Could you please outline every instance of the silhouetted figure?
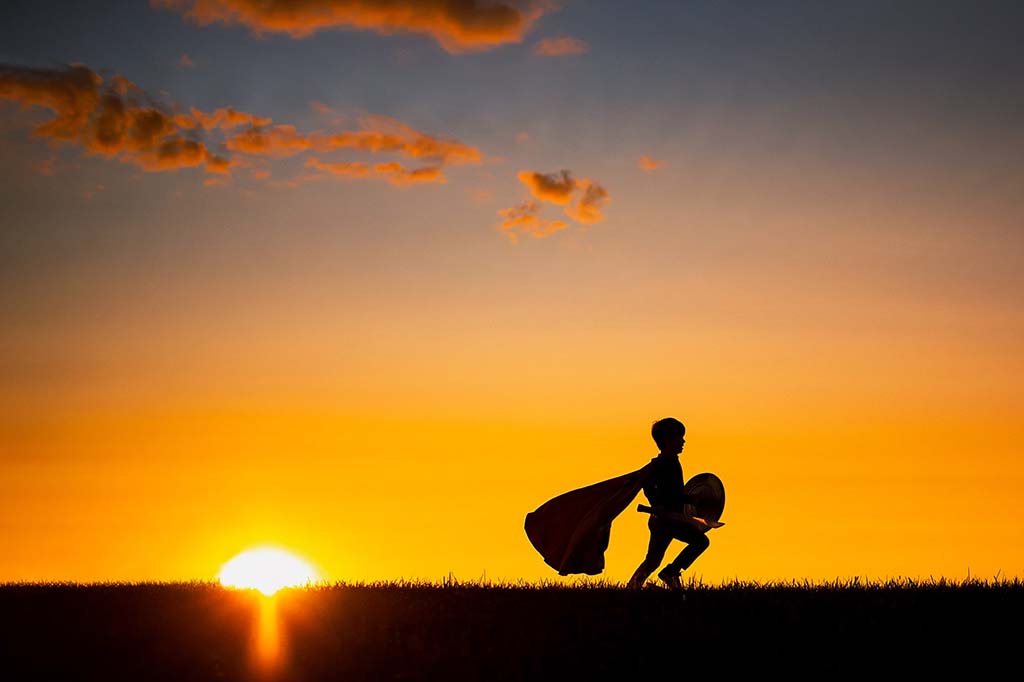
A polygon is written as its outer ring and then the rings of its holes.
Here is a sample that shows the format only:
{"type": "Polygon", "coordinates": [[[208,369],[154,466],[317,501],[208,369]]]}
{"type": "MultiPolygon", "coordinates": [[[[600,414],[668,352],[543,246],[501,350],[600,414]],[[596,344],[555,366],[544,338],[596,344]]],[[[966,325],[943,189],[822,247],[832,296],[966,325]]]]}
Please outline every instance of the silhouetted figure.
{"type": "Polygon", "coordinates": [[[688,567],[709,544],[704,532],[724,525],[719,521],[725,504],[724,487],[718,477],[710,473],[697,474],[684,486],[678,456],[684,442],[685,427],[678,420],[666,418],[652,424],[652,433],[662,453],[638,470],[558,495],[526,515],[524,527],[528,539],[547,564],[564,576],[579,573],[597,575],[604,571],[604,553],[608,547],[612,523],[643,489],[653,508],[641,505],[636,510],[653,514],[649,522],[651,540],[647,557],[628,584],[637,588],[660,563],[672,539],[681,539],[689,545],[659,576],[669,587],[680,588],[679,571],[688,567]]]}
{"type": "Polygon", "coordinates": [[[630,588],[639,588],[660,564],[672,540],[676,539],[686,543],[686,547],[658,573],[658,577],[671,589],[681,589],[680,572],[690,567],[693,563],[708,547],[710,543],[706,533],[690,522],[670,518],[671,514],[686,515],[685,504],[697,504],[697,500],[685,493],[682,468],[678,458],[685,444],[685,426],[679,421],[670,417],[655,422],[652,426],[652,436],[659,448],[659,455],[652,460],[652,470],[643,484],[643,491],[654,511],[647,524],[651,534],[646,556],[627,584],[630,588]]]}

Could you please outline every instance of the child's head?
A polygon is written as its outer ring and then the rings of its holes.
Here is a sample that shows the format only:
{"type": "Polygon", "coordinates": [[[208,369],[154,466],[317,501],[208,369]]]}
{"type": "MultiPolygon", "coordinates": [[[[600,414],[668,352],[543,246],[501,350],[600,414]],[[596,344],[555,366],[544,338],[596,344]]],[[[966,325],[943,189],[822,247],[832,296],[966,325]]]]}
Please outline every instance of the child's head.
{"type": "Polygon", "coordinates": [[[671,416],[657,421],[652,424],[651,434],[661,452],[676,453],[681,452],[684,443],[685,427],[681,422],[671,416]]]}

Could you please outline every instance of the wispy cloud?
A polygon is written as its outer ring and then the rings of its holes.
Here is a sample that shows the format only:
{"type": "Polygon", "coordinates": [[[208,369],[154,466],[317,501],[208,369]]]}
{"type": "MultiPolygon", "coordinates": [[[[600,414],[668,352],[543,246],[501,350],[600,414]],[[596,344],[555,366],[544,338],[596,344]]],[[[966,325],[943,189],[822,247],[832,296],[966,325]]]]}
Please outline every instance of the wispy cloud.
{"type": "Polygon", "coordinates": [[[54,175],[56,171],[55,166],[56,160],[52,157],[31,164],[32,171],[44,176],[50,177],[54,175]]]}
{"type": "MultiPolygon", "coordinates": [[[[155,104],[151,98],[127,79],[117,76],[105,80],[82,64],[59,69],[38,69],[0,64],[0,97],[26,106],[49,109],[54,117],[36,126],[33,134],[42,138],[79,145],[86,153],[101,155],[153,171],[202,166],[209,173],[227,177],[235,167],[257,166],[251,177],[258,180],[270,180],[270,162],[311,152],[323,154],[349,151],[367,155],[391,154],[408,157],[418,162],[411,169],[392,159],[374,163],[308,159],[305,168],[315,168],[322,175],[384,179],[396,186],[445,182],[444,165],[479,164],[485,158],[479,149],[448,137],[427,134],[397,119],[371,114],[360,116],[356,130],[325,130],[305,134],[292,125],[228,107],[206,112],[192,107],[187,112],[174,105],[155,104]]],[[[326,105],[320,105],[335,121],[342,118],[326,105]]]]}
{"type": "Polygon", "coordinates": [[[665,165],[665,161],[656,159],[648,155],[644,155],[639,158],[637,163],[639,168],[649,172],[657,170],[665,165]]]}
{"type": "Polygon", "coordinates": [[[519,234],[528,234],[536,238],[543,238],[568,227],[567,222],[560,220],[549,220],[541,219],[538,214],[541,209],[541,203],[535,200],[529,200],[513,207],[499,210],[498,213],[503,219],[500,227],[512,243],[517,243],[519,234]]]}
{"type": "Polygon", "coordinates": [[[306,135],[298,132],[295,126],[288,124],[282,124],[269,127],[251,126],[233,135],[225,143],[228,149],[245,154],[283,158],[295,155],[312,149],[312,143],[306,135]]]}
{"type": "Polygon", "coordinates": [[[242,125],[259,126],[266,126],[272,122],[272,118],[256,116],[245,112],[238,111],[231,107],[217,109],[211,113],[205,113],[195,108],[190,109],[189,114],[180,114],[175,117],[175,121],[180,127],[191,130],[197,127],[201,127],[207,130],[219,129],[228,130],[242,125]]]}
{"type": "Polygon", "coordinates": [[[284,33],[294,38],[303,38],[326,29],[366,30],[386,35],[405,32],[430,36],[451,53],[487,50],[504,44],[520,42],[549,4],[531,1],[483,0],[149,0],[153,7],[175,10],[201,26],[217,23],[245,25],[255,34],[284,33]]]}
{"type": "Polygon", "coordinates": [[[305,167],[314,169],[336,177],[347,179],[376,178],[383,179],[396,186],[406,186],[423,183],[447,182],[440,168],[436,166],[428,166],[410,170],[398,162],[389,162],[370,165],[362,162],[350,162],[328,163],[314,157],[306,160],[305,167]]]}
{"type": "Polygon", "coordinates": [[[602,208],[610,199],[608,191],[602,186],[588,179],[580,179],[577,184],[582,190],[582,194],[574,206],[565,209],[565,213],[576,222],[583,224],[593,224],[603,220],[602,208]]]}
{"type": "Polygon", "coordinates": [[[589,45],[583,40],[567,36],[545,38],[537,42],[533,47],[533,53],[538,56],[549,57],[570,56],[584,54],[589,51],[589,45]]]}

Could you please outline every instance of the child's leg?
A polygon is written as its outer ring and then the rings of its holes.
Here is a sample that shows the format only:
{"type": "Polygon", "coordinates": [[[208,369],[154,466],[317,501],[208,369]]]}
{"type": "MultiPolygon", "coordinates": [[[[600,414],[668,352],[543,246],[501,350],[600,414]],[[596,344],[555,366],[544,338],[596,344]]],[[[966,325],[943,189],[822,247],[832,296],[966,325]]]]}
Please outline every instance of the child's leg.
{"type": "Polygon", "coordinates": [[[675,538],[687,543],[686,547],[681,551],[674,561],[667,565],[663,572],[667,574],[678,575],[680,571],[688,569],[692,564],[709,546],[710,542],[706,534],[686,524],[678,524],[674,533],[675,538]]]}
{"type": "Polygon", "coordinates": [[[658,568],[672,540],[672,535],[663,528],[652,519],[648,524],[651,533],[648,550],[644,560],[627,583],[627,587],[641,587],[653,571],[658,568]]]}

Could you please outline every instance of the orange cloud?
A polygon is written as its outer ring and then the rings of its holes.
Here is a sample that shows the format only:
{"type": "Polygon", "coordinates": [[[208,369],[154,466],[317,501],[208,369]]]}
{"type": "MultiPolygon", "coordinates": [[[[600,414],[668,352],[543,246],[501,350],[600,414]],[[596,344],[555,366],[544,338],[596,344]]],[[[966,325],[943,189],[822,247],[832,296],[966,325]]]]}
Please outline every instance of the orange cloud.
{"type": "Polygon", "coordinates": [[[321,150],[347,148],[370,152],[398,152],[413,158],[433,160],[438,163],[455,164],[473,164],[480,163],[483,156],[479,149],[454,140],[427,135],[398,120],[380,115],[365,115],[359,120],[361,131],[347,131],[317,138],[316,145],[321,150]]]}
{"type": "Polygon", "coordinates": [[[252,155],[264,155],[279,158],[292,156],[312,148],[312,144],[308,137],[298,132],[293,125],[282,124],[266,129],[254,126],[243,130],[227,140],[225,144],[228,149],[252,155]]]}
{"type": "Polygon", "coordinates": [[[224,175],[230,174],[232,168],[237,165],[240,165],[236,159],[231,159],[213,154],[208,151],[205,160],[207,172],[224,175]]]}
{"type": "Polygon", "coordinates": [[[325,163],[316,158],[310,158],[305,163],[306,168],[313,168],[328,173],[337,177],[350,178],[362,178],[368,176],[370,172],[370,168],[367,164],[360,162],[338,163],[325,163]]]}
{"type": "Polygon", "coordinates": [[[102,78],[96,73],[81,65],[73,65],[60,69],[37,69],[8,65],[0,65],[0,98],[15,101],[24,107],[39,106],[49,109],[55,114],[54,118],[35,127],[35,135],[49,139],[71,141],[77,140],[84,132],[98,103],[102,78]]]}
{"type": "Polygon", "coordinates": [[[37,126],[33,132],[36,136],[56,141],[81,145],[87,152],[118,159],[150,171],[160,171],[206,164],[211,172],[224,172],[227,162],[214,154],[201,142],[181,137],[175,117],[153,106],[139,104],[134,95],[142,91],[124,77],[114,76],[105,83],[102,77],[81,64],[58,69],[36,69],[2,64],[0,68],[0,98],[19,102],[23,107],[40,106],[54,112],[54,118],[37,126]]]}
{"type": "Polygon", "coordinates": [[[202,26],[216,23],[245,25],[257,35],[269,32],[285,33],[294,38],[304,38],[322,30],[340,28],[372,31],[386,35],[404,32],[429,35],[448,51],[454,53],[485,50],[504,44],[521,42],[524,36],[544,11],[540,3],[493,0],[302,0],[297,2],[293,0],[151,0],[151,6],[177,11],[202,26]]]}
{"type": "Polygon", "coordinates": [[[647,172],[656,170],[662,167],[666,163],[662,160],[658,160],[648,155],[643,155],[638,160],[638,167],[647,172]]]}
{"type": "Polygon", "coordinates": [[[505,219],[501,225],[503,230],[521,229],[537,236],[546,236],[567,226],[563,221],[544,221],[539,216],[542,201],[564,206],[564,213],[578,223],[587,225],[597,223],[604,219],[602,208],[610,199],[608,191],[598,183],[588,178],[575,179],[569,169],[547,174],[525,170],[518,173],[519,180],[525,184],[534,199],[511,208],[499,210],[498,214],[505,219]],[[578,197],[574,205],[569,206],[574,197],[578,197]]]}
{"type": "Polygon", "coordinates": [[[244,112],[238,111],[231,107],[226,108],[220,108],[209,114],[195,108],[190,109],[190,116],[179,115],[178,120],[186,124],[182,127],[193,127],[200,126],[207,130],[218,129],[228,130],[241,125],[260,126],[268,126],[273,120],[268,117],[260,117],[244,112]]]}
{"type": "Polygon", "coordinates": [[[585,41],[575,38],[567,36],[544,38],[533,46],[533,53],[538,56],[551,57],[575,55],[583,54],[589,51],[589,46],[585,41]]]}
{"type": "MultiPolygon", "coordinates": [[[[328,175],[381,178],[396,186],[446,182],[443,165],[480,163],[483,157],[481,150],[453,139],[426,134],[398,120],[378,115],[365,115],[359,119],[360,130],[306,134],[287,124],[270,125],[273,120],[227,107],[207,113],[195,108],[184,114],[175,106],[158,106],[135,85],[119,75],[106,80],[82,65],[52,70],[0,65],[0,99],[12,100],[26,107],[47,107],[55,116],[34,128],[35,136],[79,145],[84,151],[136,165],[149,172],[201,166],[210,174],[229,176],[235,167],[252,166],[251,156],[281,159],[312,151],[327,152],[348,149],[372,154],[383,153],[401,154],[417,160],[420,167],[410,169],[397,162],[363,163],[328,163],[312,158],[305,165],[322,173],[306,174],[291,184],[328,175]]],[[[252,176],[256,179],[268,179],[271,171],[265,169],[268,160],[258,160],[260,171],[252,176]]],[[[335,114],[330,108],[320,104],[317,108],[335,114]]]]}
{"type": "Polygon", "coordinates": [[[392,184],[398,186],[405,186],[423,183],[442,183],[447,181],[439,167],[430,166],[409,170],[397,162],[378,164],[374,167],[375,172],[384,176],[392,184]]]}
{"type": "Polygon", "coordinates": [[[610,199],[609,194],[604,187],[588,179],[582,179],[578,181],[578,186],[584,191],[575,206],[566,208],[564,213],[577,222],[584,224],[593,224],[603,220],[602,208],[610,199]]]}
{"type": "MultiPolygon", "coordinates": [[[[379,115],[366,115],[360,118],[361,130],[306,135],[298,132],[292,125],[278,125],[268,129],[254,124],[229,138],[226,143],[228,149],[251,155],[261,155],[281,158],[294,155],[308,150],[324,152],[342,149],[349,149],[371,153],[398,153],[417,159],[432,162],[431,166],[481,163],[483,155],[479,149],[455,140],[425,134],[398,120],[379,115]]],[[[425,171],[419,177],[431,175],[425,171]]]]}
{"type": "Polygon", "coordinates": [[[310,158],[305,162],[305,166],[342,178],[360,178],[375,177],[385,179],[392,184],[398,186],[406,186],[420,183],[447,182],[439,167],[426,167],[410,170],[405,168],[402,164],[395,162],[381,163],[371,166],[361,162],[337,163],[327,163],[315,158],[310,158]]]}
{"type": "Polygon", "coordinates": [[[543,238],[567,227],[567,223],[560,220],[544,220],[538,216],[541,206],[537,200],[530,200],[513,207],[499,210],[498,215],[504,218],[500,226],[512,243],[517,243],[519,234],[529,234],[535,238],[543,238]]]}
{"type": "Polygon", "coordinates": [[[526,184],[533,196],[542,200],[561,205],[568,204],[576,184],[571,174],[567,169],[555,173],[545,174],[534,171],[520,171],[517,176],[522,183],[526,184]]]}
{"type": "Polygon", "coordinates": [[[187,53],[183,53],[179,60],[179,64],[184,67],[189,68],[195,67],[195,62],[191,59],[187,53]]]}

